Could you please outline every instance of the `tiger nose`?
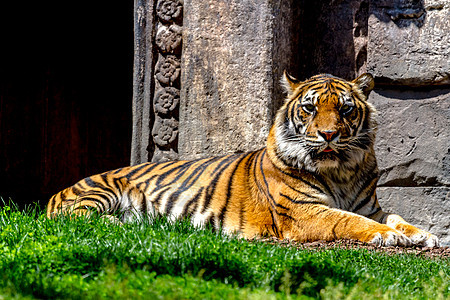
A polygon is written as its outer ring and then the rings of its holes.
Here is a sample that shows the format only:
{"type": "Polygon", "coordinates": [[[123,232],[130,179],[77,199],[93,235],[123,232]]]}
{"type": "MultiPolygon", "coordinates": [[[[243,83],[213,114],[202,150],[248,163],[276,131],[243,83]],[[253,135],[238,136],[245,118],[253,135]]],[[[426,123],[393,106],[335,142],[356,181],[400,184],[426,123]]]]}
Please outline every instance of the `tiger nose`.
{"type": "Polygon", "coordinates": [[[336,131],[329,130],[326,130],[322,131],[318,131],[318,134],[324,138],[325,140],[325,141],[329,142],[336,138],[338,136],[338,132],[336,131]]]}

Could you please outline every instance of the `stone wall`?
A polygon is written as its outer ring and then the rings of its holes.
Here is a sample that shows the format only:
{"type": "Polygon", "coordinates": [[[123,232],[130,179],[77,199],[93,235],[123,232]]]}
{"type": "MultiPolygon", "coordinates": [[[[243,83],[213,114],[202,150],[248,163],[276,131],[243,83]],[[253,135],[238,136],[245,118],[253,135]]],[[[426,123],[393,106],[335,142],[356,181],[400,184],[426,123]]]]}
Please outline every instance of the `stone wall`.
{"type": "Polygon", "coordinates": [[[284,97],[278,81],[284,69],[301,80],[318,73],[330,73],[350,80],[367,70],[376,76],[376,88],[369,99],[378,108],[379,130],[376,147],[381,173],[379,185],[379,199],[385,210],[397,212],[413,223],[440,236],[445,243],[450,243],[450,87],[449,71],[450,39],[450,3],[446,0],[381,0],[303,1],[237,0],[226,1],[206,0],[136,0],[135,122],[133,137],[132,164],[149,160],[190,159],[253,150],[263,146],[274,115],[284,97]],[[182,56],[176,58],[175,69],[180,68],[180,81],[174,85],[158,85],[158,60],[170,54],[161,47],[157,34],[169,29],[172,24],[179,26],[175,32],[182,32],[182,56]],[[169,114],[176,126],[164,136],[171,139],[170,133],[176,132],[176,137],[166,146],[158,145],[156,138],[160,131],[155,100],[161,87],[180,89],[179,109],[169,114]],[[161,21],[158,11],[162,8],[173,14],[181,4],[183,15],[173,20],[161,21]]]}
{"type": "Polygon", "coordinates": [[[376,150],[381,174],[378,191],[381,205],[387,211],[400,212],[406,219],[420,227],[436,234],[446,243],[450,243],[450,90],[450,3],[445,0],[408,1],[386,1],[372,2],[368,26],[369,32],[367,66],[368,71],[375,75],[377,87],[370,97],[370,101],[375,104],[379,113],[379,129],[377,137],[376,150]]]}

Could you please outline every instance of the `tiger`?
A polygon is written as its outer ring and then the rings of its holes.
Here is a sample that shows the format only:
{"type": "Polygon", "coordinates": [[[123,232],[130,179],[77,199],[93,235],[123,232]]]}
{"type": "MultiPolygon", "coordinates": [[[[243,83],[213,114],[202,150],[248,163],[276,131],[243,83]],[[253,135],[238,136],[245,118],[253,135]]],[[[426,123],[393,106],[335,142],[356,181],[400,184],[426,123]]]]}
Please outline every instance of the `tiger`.
{"type": "Polygon", "coordinates": [[[225,233],[248,239],[272,237],[300,242],[327,241],[342,239],[356,240],[380,246],[402,246],[421,245],[429,247],[439,246],[439,238],[408,223],[398,215],[384,212],[377,201],[376,188],[379,175],[374,148],[374,144],[377,127],[375,107],[368,102],[368,97],[374,86],[374,77],[367,72],[350,81],[327,74],[316,75],[301,82],[284,71],[281,82],[287,96],[284,103],[276,113],[264,148],[246,153],[235,153],[219,157],[163,162],[149,162],[110,171],[88,177],[54,195],[47,204],[47,218],[53,218],[59,215],[88,216],[95,212],[104,217],[116,219],[119,223],[165,215],[171,220],[186,218],[195,226],[210,226],[225,233]]]}

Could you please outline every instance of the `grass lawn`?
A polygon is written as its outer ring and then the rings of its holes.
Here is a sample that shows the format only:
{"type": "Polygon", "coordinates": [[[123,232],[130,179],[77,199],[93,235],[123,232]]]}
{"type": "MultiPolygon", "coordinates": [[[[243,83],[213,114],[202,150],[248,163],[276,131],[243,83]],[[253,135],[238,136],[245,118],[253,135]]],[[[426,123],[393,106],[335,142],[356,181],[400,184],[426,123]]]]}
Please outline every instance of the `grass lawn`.
{"type": "Polygon", "coordinates": [[[57,299],[212,299],[294,299],[298,298],[351,299],[448,299],[450,295],[450,259],[431,259],[404,254],[391,256],[363,249],[357,250],[335,249],[321,250],[303,250],[260,242],[251,242],[237,238],[224,236],[209,229],[195,229],[186,221],[173,224],[162,218],[149,222],[127,224],[118,226],[98,218],[85,219],[81,218],[48,220],[39,209],[19,210],[12,205],[3,205],[0,209],[0,299],[48,298],[57,299]]]}

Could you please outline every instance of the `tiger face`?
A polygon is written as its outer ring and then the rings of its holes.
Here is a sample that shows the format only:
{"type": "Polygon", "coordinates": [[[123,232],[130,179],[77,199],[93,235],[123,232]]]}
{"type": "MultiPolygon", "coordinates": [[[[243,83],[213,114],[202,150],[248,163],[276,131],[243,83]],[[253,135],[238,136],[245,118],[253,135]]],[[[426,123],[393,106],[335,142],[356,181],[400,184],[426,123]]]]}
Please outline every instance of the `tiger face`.
{"type": "Polygon", "coordinates": [[[289,166],[310,171],[328,173],[334,169],[338,169],[342,171],[353,169],[362,161],[367,153],[371,152],[375,136],[376,124],[373,117],[375,110],[366,100],[374,85],[373,77],[367,73],[350,82],[330,75],[323,74],[315,76],[303,82],[299,82],[285,73],[282,81],[288,93],[287,101],[277,114],[275,124],[277,153],[282,161],[289,166]]]}

